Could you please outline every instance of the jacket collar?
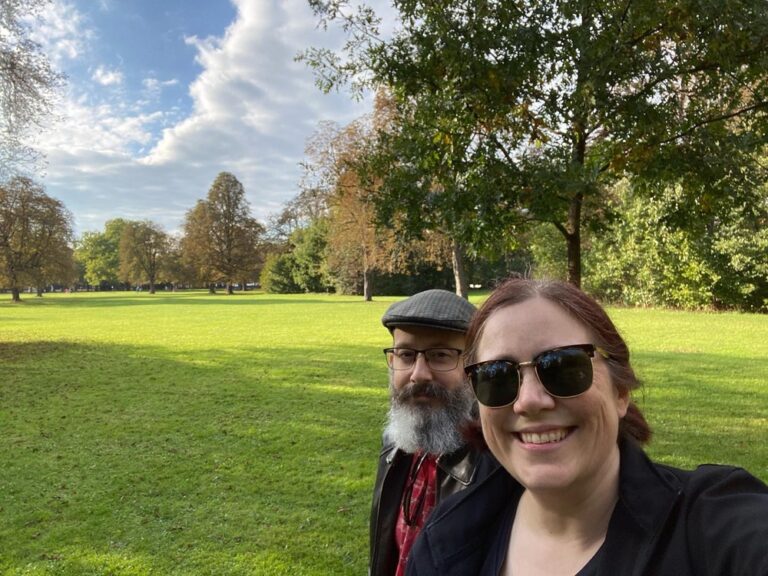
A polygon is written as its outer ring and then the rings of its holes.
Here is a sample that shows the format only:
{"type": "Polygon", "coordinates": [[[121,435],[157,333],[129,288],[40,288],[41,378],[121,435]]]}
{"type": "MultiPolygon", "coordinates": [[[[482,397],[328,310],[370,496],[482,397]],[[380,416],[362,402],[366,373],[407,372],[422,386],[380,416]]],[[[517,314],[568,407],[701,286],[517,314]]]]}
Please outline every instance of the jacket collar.
{"type": "Polygon", "coordinates": [[[471,449],[466,445],[451,454],[444,454],[438,457],[437,464],[441,470],[464,486],[471,484],[476,473],[477,465],[478,452],[471,449]]]}
{"type": "MultiPolygon", "coordinates": [[[[471,449],[467,444],[453,453],[440,455],[436,461],[438,467],[448,476],[452,478],[464,486],[470,485],[475,477],[479,452],[471,449]]],[[[382,449],[382,456],[389,465],[397,458],[400,457],[406,453],[397,448],[394,444],[387,444],[382,449]]]]}
{"type": "Polygon", "coordinates": [[[628,550],[634,550],[635,556],[631,563],[633,569],[632,574],[637,575],[645,573],[647,566],[669,516],[674,509],[682,491],[682,484],[676,476],[653,464],[639,446],[632,440],[623,440],[620,444],[621,456],[619,490],[619,500],[610,521],[605,547],[606,553],[602,562],[608,573],[626,572],[628,564],[628,550]]]}

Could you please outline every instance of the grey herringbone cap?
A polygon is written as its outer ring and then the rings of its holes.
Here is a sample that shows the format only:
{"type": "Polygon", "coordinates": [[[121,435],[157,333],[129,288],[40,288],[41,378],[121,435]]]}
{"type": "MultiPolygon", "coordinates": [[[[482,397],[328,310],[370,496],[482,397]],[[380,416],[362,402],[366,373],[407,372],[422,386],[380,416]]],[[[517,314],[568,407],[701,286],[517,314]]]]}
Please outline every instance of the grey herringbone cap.
{"type": "Polygon", "coordinates": [[[401,326],[421,326],[460,332],[466,332],[470,321],[476,309],[471,303],[457,295],[448,291],[439,289],[431,289],[414,295],[404,300],[393,303],[388,309],[382,318],[382,324],[391,331],[395,328],[401,326]]]}

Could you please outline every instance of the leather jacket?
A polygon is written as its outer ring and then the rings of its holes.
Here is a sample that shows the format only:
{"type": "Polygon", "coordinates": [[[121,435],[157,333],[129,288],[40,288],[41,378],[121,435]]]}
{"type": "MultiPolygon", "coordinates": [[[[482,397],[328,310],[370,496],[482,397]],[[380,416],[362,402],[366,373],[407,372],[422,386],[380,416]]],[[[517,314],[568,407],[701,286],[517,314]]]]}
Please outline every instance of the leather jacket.
{"type": "MultiPolygon", "coordinates": [[[[411,464],[413,455],[401,451],[392,444],[385,442],[380,455],[376,481],[374,487],[370,523],[370,542],[369,575],[374,576],[392,576],[395,572],[398,559],[398,553],[395,541],[395,529],[403,491],[411,464]]],[[[453,453],[441,455],[437,460],[437,485],[436,504],[446,497],[466,488],[481,478],[486,476],[499,465],[487,452],[480,452],[466,446],[453,453]]]]}

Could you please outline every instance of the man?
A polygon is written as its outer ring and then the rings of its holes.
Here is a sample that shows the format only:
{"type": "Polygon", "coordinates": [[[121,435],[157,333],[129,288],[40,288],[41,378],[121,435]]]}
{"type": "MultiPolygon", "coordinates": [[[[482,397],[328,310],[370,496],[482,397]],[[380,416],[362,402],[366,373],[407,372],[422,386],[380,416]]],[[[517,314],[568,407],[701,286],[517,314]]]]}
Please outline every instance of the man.
{"type": "Polygon", "coordinates": [[[418,533],[437,502],[449,495],[465,488],[486,474],[491,462],[466,444],[461,430],[475,415],[475,398],[464,377],[462,357],[466,330],[476,308],[463,298],[444,290],[429,290],[390,305],[381,321],[392,333],[393,345],[385,350],[389,371],[390,407],[374,491],[370,523],[370,576],[400,576],[404,574],[408,553],[418,533]]]}

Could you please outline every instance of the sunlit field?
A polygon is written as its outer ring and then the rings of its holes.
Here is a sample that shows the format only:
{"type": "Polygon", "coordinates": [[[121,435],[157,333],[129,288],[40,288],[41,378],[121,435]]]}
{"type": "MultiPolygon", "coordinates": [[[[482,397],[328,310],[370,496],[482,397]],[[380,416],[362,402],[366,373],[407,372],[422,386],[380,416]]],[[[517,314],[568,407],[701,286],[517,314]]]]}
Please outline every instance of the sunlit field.
{"type": "MultiPolygon", "coordinates": [[[[201,292],[175,293],[115,293],[27,296],[21,305],[0,301],[0,575],[21,575],[360,575],[366,573],[369,500],[387,402],[386,368],[381,350],[390,340],[379,319],[394,298],[379,298],[368,304],[359,298],[323,295],[209,294],[201,292]]],[[[656,433],[648,451],[657,459],[687,468],[701,462],[738,463],[768,481],[768,316],[614,309],[610,312],[631,346],[637,371],[647,386],[638,399],[656,433]]]]}

